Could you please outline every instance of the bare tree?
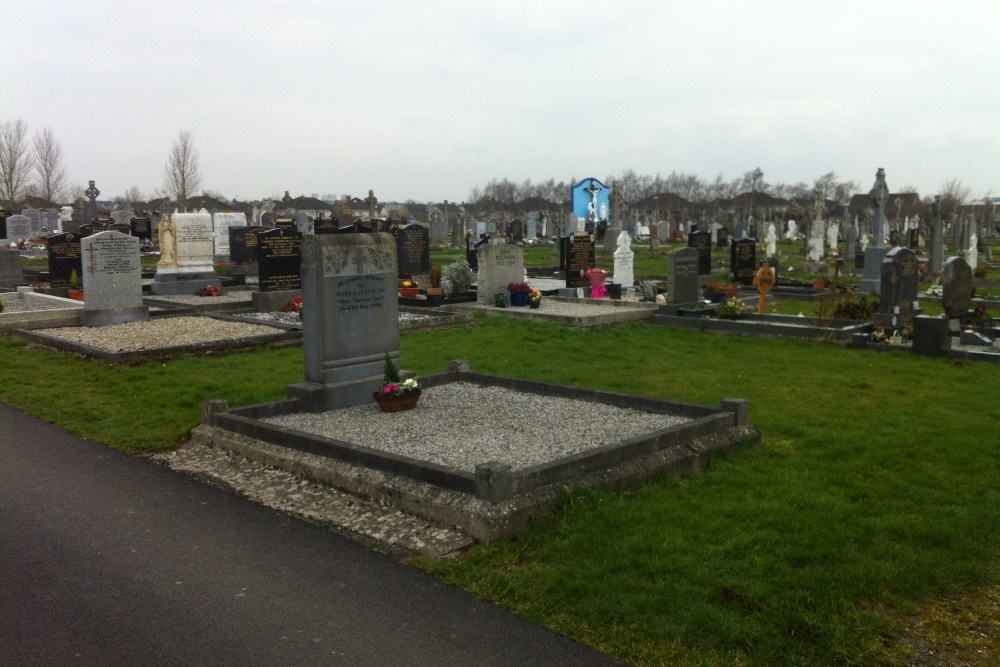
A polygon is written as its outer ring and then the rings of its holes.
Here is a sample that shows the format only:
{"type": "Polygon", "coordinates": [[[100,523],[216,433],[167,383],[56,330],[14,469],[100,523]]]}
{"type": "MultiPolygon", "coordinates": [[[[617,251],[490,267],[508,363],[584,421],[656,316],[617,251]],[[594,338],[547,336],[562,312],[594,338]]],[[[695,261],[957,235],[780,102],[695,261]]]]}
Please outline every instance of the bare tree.
{"type": "Polygon", "coordinates": [[[10,120],[0,123],[0,201],[12,207],[26,192],[28,185],[31,168],[31,160],[29,150],[27,125],[24,120],[20,118],[16,120],[10,120]]]}
{"type": "Polygon", "coordinates": [[[58,203],[57,200],[62,197],[66,187],[66,181],[61,144],[55,138],[50,128],[46,127],[34,136],[34,167],[36,174],[34,186],[37,195],[52,202],[58,203]]]}
{"type": "Polygon", "coordinates": [[[176,199],[178,208],[184,210],[187,197],[194,194],[201,185],[201,177],[199,165],[199,155],[193,144],[193,138],[190,131],[182,130],[174,142],[166,163],[165,172],[165,189],[176,199]]]}

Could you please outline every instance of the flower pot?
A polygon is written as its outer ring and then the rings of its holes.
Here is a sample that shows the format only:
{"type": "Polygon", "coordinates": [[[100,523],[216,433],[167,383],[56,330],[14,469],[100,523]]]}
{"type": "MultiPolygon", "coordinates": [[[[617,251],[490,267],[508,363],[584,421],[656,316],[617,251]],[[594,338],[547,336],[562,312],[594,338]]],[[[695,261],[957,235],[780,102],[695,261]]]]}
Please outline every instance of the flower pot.
{"type": "Polygon", "coordinates": [[[401,286],[398,290],[400,296],[406,298],[413,298],[417,296],[420,291],[420,287],[408,288],[402,288],[401,286]]]}
{"type": "Polygon", "coordinates": [[[68,298],[80,301],[84,301],[84,294],[83,290],[70,288],[67,290],[68,294],[68,298]]]}
{"type": "Polygon", "coordinates": [[[404,392],[398,396],[393,394],[383,394],[380,392],[374,392],[373,396],[379,407],[382,412],[397,412],[411,409],[415,407],[421,395],[421,390],[404,392]]]}
{"type": "Polygon", "coordinates": [[[813,289],[826,289],[826,281],[821,279],[817,279],[813,281],[813,289]]]}
{"type": "Polygon", "coordinates": [[[510,300],[512,306],[521,307],[527,306],[530,296],[530,292],[510,292],[510,300]]]}
{"type": "Polygon", "coordinates": [[[622,297],[622,284],[612,283],[607,286],[607,290],[609,298],[613,300],[620,300],[622,297]]]}
{"type": "Polygon", "coordinates": [[[540,306],[540,300],[538,301],[531,301],[529,300],[528,304],[530,308],[534,309],[538,309],[540,306]]]}

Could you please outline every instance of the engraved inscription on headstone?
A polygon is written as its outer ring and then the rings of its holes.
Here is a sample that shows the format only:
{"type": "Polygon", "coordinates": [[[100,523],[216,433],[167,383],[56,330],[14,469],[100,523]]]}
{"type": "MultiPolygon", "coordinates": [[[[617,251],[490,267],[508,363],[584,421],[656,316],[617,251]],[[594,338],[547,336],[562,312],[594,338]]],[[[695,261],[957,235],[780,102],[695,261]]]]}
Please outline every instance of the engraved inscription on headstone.
{"type": "Polygon", "coordinates": [[[82,271],[80,236],[72,233],[49,236],[47,245],[49,276],[49,284],[53,287],[69,287],[72,274],[75,269],[78,279],[82,271]]]}
{"type": "Polygon", "coordinates": [[[430,268],[429,243],[429,232],[427,228],[417,224],[411,224],[394,228],[392,234],[396,242],[397,254],[398,278],[407,277],[419,274],[426,274],[430,268]]]}
{"type": "Polygon", "coordinates": [[[583,274],[586,270],[595,267],[595,248],[593,236],[585,233],[577,233],[560,239],[561,259],[561,267],[564,271],[567,288],[590,287],[590,280],[583,274]]]}
{"type": "Polygon", "coordinates": [[[296,290],[301,288],[301,249],[303,236],[296,231],[280,228],[276,228],[259,232],[257,236],[258,248],[258,261],[259,291],[264,292],[286,290],[296,290]]]}

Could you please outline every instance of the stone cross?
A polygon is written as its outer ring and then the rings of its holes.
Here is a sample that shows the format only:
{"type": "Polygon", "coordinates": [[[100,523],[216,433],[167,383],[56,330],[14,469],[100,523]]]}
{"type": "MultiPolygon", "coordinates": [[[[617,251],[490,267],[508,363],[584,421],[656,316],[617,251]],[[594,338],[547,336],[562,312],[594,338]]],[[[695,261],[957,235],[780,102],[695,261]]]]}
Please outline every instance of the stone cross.
{"type": "Polygon", "coordinates": [[[96,198],[100,195],[100,191],[95,186],[95,181],[91,180],[88,184],[89,186],[85,193],[89,200],[87,207],[86,221],[91,222],[97,219],[98,215],[97,211],[96,198]]]}
{"type": "Polygon", "coordinates": [[[623,228],[622,209],[623,196],[621,190],[623,184],[619,181],[613,181],[610,197],[611,203],[611,226],[619,227],[623,228]]]}
{"type": "Polygon", "coordinates": [[[366,200],[364,200],[368,203],[369,211],[369,219],[374,221],[375,217],[375,206],[377,202],[377,199],[374,195],[373,190],[369,190],[369,194],[366,200]]]}
{"type": "Polygon", "coordinates": [[[943,247],[944,237],[943,223],[941,205],[941,196],[937,194],[934,198],[933,208],[934,218],[932,225],[932,230],[930,254],[930,262],[929,269],[932,276],[936,276],[940,274],[943,269],[944,255],[944,251],[943,247]]]}
{"type": "Polygon", "coordinates": [[[885,247],[885,209],[888,198],[889,192],[885,177],[885,173],[884,169],[880,167],[877,171],[875,184],[870,192],[871,201],[875,209],[874,227],[873,234],[876,249],[885,247]]]}

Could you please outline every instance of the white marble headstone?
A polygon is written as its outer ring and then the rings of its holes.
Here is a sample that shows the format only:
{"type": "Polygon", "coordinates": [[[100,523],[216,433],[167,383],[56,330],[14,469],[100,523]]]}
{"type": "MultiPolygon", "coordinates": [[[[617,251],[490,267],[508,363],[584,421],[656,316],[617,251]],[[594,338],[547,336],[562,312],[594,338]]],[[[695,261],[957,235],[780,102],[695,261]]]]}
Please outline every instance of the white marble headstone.
{"type": "Polygon", "coordinates": [[[632,289],[634,282],[634,253],[631,249],[631,238],[627,231],[623,231],[618,235],[617,244],[617,248],[614,252],[613,282],[622,285],[624,289],[632,289]]]}
{"type": "Polygon", "coordinates": [[[176,261],[179,272],[189,272],[214,271],[214,237],[212,217],[206,210],[198,213],[174,213],[171,217],[176,233],[176,261]]]}
{"type": "Polygon", "coordinates": [[[247,226],[247,221],[246,214],[241,212],[218,212],[212,215],[214,234],[214,251],[216,255],[227,256],[230,254],[230,238],[229,231],[230,227],[238,227],[247,226]]]}

